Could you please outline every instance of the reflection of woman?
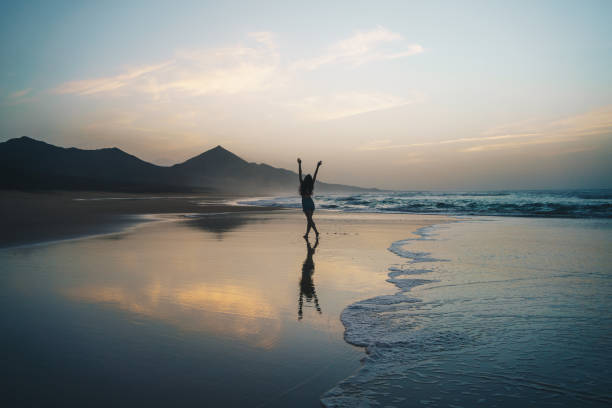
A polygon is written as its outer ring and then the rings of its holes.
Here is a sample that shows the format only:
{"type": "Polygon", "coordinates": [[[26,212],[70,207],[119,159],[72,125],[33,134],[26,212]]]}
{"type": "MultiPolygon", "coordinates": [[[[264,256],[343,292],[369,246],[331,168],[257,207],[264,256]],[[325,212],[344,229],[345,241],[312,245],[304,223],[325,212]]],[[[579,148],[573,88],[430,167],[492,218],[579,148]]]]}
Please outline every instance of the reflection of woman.
{"type": "Polygon", "coordinates": [[[317,311],[321,314],[321,309],[319,305],[312,276],[314,273],[314,266],[313,256],[319,243],[318,238],[315,242],[315,246],[311,247],[310,243],[306,237],[307,249],[307,256],[302,267],[302,274],[300,282],[300,294],[299,299],[298,320],[301,320],[303,316],[303,301],[305,297],[307,302],[312,302],[313,300],[317,311]]]}
{"type": "Polygon", "coordinates": [[[307,219],[307,229],[304,237],[307,238],[311,228],[314,229],[316,235],[318,238],[319,233],[312,218],[315,208],[315,206],[312,197],[314,186],[319,168],[322,164],[322,161],[318,161],[314,176],[308,174],[304,177],[302,177],[301,159],[299,157],[297,160],[299,167],[299,175],[300,185],[299,192],[302,198],[302,207],[307,219]]]}

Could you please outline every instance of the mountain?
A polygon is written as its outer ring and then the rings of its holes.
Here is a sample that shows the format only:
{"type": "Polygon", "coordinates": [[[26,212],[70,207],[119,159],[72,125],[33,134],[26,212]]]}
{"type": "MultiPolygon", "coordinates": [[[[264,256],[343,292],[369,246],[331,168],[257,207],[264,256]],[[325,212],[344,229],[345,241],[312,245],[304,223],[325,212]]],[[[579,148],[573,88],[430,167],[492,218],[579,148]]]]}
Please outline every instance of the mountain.
{"type": "Polygon", "coordinates": [[[288,170],[276,168],[265,164],[250,163],[232,153],[220,146],[216,147],[182,163],[174,165],[171,169],[182,184],[194,187],[207,186],[215,189],[235,192],[282,191],[289,189],[296,191],[297,174],[288,170]]]}
{"type": "Polygon", "coordinates": [[[172,190],[172,186],[167,183],[163,168],[141,160],[117,148],[108,148],[93,150],[85,150],[74,148],[62,148],[24,136],[0,144],[0,188],[35,189],[54,189],[129,190],[140,191],[152,189],[158,191],[168,189],[172,190]]]}
{"type": "MultiPolygon", "coordinates": [[[[248,162],[220,146],[209,150],[184,162],[169,167],[159,166],[146,162],[115,147],[93,150],[86,150],[74,148],[63,148],[24,136],[0,143],[0,189],[23,189],[103,190],[110,191],[156,192],[169,191],[213,191],[251,194],[293,192],[297,191],[298,177],[295,172],[262,164],[248,162]]],[[[326,192],[346,192],[367,190],[357,187],[317,182],[317,191],[326,192]]]]}

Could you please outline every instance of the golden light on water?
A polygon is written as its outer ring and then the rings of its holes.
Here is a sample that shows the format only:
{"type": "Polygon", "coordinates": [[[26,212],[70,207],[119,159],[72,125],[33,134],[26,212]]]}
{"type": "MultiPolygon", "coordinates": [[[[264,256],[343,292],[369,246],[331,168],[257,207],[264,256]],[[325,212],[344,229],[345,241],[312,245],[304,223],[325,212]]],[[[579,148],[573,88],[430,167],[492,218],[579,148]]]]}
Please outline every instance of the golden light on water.
{"type": "Polygon", "coordinates": [[[163,321],[183,330],[204,331],[213,335],[239,339],[257,347],[268,348],[273,346],[279,336],[280,320],[278,312],[266,299],[264,294],[250,288],[230,285],[200,284],[195,287],[183,288],[173,288],[164,286],[158,281],[144,288],[132,288],[116,286],[90,286],[65,289],[64,294],[67,298],[81,302],[104,304],[135,314],[163,321]]]}

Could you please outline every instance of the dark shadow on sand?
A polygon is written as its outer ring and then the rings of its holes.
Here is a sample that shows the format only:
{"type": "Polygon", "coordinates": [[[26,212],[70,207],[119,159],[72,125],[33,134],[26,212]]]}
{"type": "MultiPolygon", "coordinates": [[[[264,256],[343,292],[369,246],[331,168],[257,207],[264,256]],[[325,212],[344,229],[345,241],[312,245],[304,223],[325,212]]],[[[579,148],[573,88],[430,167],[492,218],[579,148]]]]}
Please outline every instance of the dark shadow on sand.
{"type": "Polygon", "coordinates": [[[185,220],[184,224],[190,227],[206,231],[207,232],[215,234],[218,240],[223,240],[223,235],[231,231],[240,229],[248,224],[267,222],[266,218],[253,217],[246,214],[232,213],[230,214],[202,214],[194,216],[185,220]]]}

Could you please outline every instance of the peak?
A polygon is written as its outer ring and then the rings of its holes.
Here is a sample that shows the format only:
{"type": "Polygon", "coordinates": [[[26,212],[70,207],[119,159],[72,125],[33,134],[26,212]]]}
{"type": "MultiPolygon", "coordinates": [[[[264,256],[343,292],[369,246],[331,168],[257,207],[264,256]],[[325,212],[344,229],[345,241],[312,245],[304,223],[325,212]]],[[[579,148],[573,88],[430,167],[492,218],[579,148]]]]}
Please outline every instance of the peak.
{"type": "Polygon", "coordinates": [[[217,145],[217,146],[211,149],[204,152],[203,154],[218,154],[231,155],[233,156],[234,154],[228,150],[224,148],[220,145],[217,145]]]}
{"type": "Polygon", "coordinates": [[[38,144],[46,144],[45,142],[38,140],[32,138],[27,136],[22,136],[18,138],[14,138],[7,140],[7,142],[14,143],[19,143],[38,144]]]}
{"type": "Polygon", "coordinates": [[[30,137],[26,136],[21,136],[21,137],[13,139],[14,140],[16,140],[26,142],[39,142],[39,141],[30,137]]]}
{"type": "Polygon", "coordinates": [[[195,163],[239,163],[247,163],[242,158],[224,148],[220,145],[219,145],[204,152],[199,155],[192,158],[183,163],[177,165],[180,166],[187,164],[188,165],[192,165],[195,163]]]}
{"type": "Polygon", "coordinates": [[[106,148],[98,149],[96,150],[110,152],[114,154],[119,153],[124,153],[122,150],[117,147],[109,147],[111,148],[106,148]]]}

